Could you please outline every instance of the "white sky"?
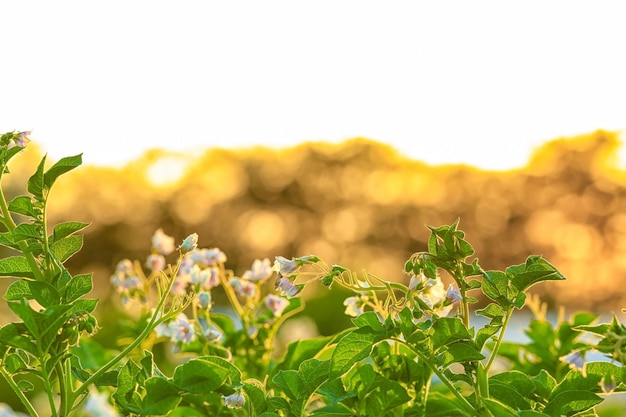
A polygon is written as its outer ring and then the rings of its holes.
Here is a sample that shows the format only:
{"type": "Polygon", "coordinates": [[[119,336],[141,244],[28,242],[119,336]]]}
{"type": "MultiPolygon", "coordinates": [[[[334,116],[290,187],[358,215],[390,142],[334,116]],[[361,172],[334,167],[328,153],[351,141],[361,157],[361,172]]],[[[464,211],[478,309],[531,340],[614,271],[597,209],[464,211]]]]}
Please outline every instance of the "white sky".
{"type": "Polygon", "coordinates": [[[160,147],[175,150],[253,145],[286,146],[309,140],[340,141],[360,135],[393,145],[407,155],[430,163],[463,162],[494,169],[522,166],[534,148],[546,140],[604,129],[619,130],[626,128],[626,3],[622,1],[354,1],[350,0],[282,1],[57,1],[5,1],[0,3],[0,98],[0,131],[34,129],[32,137],[55,159],[84,151],[84,163],[118,165],[138,156],[145,148],[160,147]]]}

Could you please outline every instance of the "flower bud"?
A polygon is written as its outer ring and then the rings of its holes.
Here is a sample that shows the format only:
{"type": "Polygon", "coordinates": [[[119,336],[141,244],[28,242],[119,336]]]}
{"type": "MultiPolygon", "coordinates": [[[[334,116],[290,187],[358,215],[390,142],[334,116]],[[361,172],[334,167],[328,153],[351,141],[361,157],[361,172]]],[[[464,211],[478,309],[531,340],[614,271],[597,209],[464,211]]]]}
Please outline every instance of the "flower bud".
{"type": "Polygon", "coordinates": [[[197,248],[198,237],[197,233],[193,233],[186,238],[184,240],[179,247],[180,252],[183,254],[189,253],[197,248]]]}

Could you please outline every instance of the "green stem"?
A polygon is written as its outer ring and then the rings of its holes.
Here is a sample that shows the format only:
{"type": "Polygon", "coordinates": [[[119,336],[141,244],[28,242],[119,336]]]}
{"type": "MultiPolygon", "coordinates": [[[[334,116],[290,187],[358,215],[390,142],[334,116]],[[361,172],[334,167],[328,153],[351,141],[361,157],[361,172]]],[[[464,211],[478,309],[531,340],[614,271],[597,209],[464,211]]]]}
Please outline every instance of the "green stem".
{"type": "Polygon", "coordinates": [[[404,345],[407,347],[424,362],[449,390],[460,402],[463,407],[465,412],[472,416],[476,415],[476,411],[472,405],[454,386],[450,380],[420,352],[414,348],[409,344],[405,341],[400,339],[394,338],[390,339],[404,345]]]}
{"type": "Polygon", "coordinates": [[[490,357],[485,367],[485,372],[488,372],[494,361],[496,357],[504,338],[504,335],[513,312],[513,308],[509,308],[506,313],[504,321],[497,340],[491,352],[490,357]]]}
{"type": "Polygon", "coordinates": [[[245,320],[244,319],[245,314],[235,294],[231,285],[226,281],[225,270],[223,264],[220,264],[220,268],[219,279],[230,303],[236,311],[238,316],[242,320],[242,324],[245,320]]]}
{"type": "Polygon", "coordinates": [[[5,370],[4,366],[0,366],[0,375],[2,375],[7,383],[12,389],[21,402],[23,406],[24,406],[31,417],[39,417],[39,415],[32,405],[28,399],[20,389],[11,376],[5,370]]]}
{"type": "MultiPolygon", "coordinates": [[[[47,364],[45,360],[45,356],[43,353],[39,352],[39,357],[44,358],[41,362],[41,367],[42,377],[44,384],[46,395],[47,393],[50,408],[52,417],[57,417],[58,414],[56,408],[54,400],[54,389],[51,383],[51,375],[48,371],[47,364]]],[[[59,379],[59,384],[63,384],[60,380],[61,375],[56,375],[59,379]]]]}
{"type": "Polygon", "coordinates": [[[281,326],[287,319],[304,310],[304,306],[302,305],[279,317],[274,323],[271,328],[267,340],[267,348],[264,353],[263,358],[263,366],[267,373],[269,373],[269,369],[271,358],[272,347],[277,333],[281,326]]]}
{"type": "MultiPolygon", "coordinates": [[[[161,315],[165,303],[170,293],[181,263],[184,256],[180,255],[176,267],[170,271],[169,282],[164,292],[160,294],[160,299],[155,309],[155,312],[142,332],[136,339],[117,355],[100,368],[84,381],[82,385],[73,392],[72,405],[79,396],[85,394],[90,385],[111,368],[126,358],[131,351],[147,338],[157,325],[169,318],[161,315]]],[[[188,302],[184,307],[189,306],[188,302]]]]}

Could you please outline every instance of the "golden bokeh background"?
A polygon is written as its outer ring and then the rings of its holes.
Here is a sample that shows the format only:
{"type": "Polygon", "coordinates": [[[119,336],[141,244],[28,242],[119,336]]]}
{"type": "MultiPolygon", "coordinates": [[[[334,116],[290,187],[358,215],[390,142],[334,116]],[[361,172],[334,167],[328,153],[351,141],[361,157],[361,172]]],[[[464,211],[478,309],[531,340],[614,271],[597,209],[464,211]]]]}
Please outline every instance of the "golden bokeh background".
{"type": "MultiPolygon", "coordinates": [[[[541,254],[566,274],[568,281],[541,284],[532,289],[551,305],[602,312],[618,311],[626,305],[626,291],[622,288],[626,271],[626,172],[619,167],[617,153],[620,144],[617,133],[600,131],[585,135],[551,141],[535,151],[525,167],[508,171],[488,171],[462,165],[433,166],[404,157],[390,147],[361,137],[340,144],[306,143],[292,148],[276,149],[261,147],[235,150],[213,149],[193,156],[154,150],[120,169],[84,165],[61,178],[53,187],[49,213],[50,224],[70,220],[92,222],[85,235],[84,249],[67,263],[73,273],[94,272],[95,284],[93,295],[106,299],[110,293],[109,278],[116,263],[124,258],[144,260],[150,251],[150,237],[158,227],[181,241],[188,233],[199,233],[201,247],[218,247],[228,254],[228,266],[240,275],[257,258],[315,254],[332,263],[370,272],[390,280],[407,280],[402,271],[405,260],[416,251],[425,250],[429,232],[425,225],[449,224],[460,218],[460,227],[475,248],[483,269],[499,269],[522,262],[531,254],[541,254]]],[[[42,155],[34,146],[15,162],[5,184],[10,196],[20,192],[42,155]]],[[[316,305],[324,305],[325,289],[319,288],[308,295],[316,305]]],[[[331,309],[343,310],[340,302],[331,309]]]]}

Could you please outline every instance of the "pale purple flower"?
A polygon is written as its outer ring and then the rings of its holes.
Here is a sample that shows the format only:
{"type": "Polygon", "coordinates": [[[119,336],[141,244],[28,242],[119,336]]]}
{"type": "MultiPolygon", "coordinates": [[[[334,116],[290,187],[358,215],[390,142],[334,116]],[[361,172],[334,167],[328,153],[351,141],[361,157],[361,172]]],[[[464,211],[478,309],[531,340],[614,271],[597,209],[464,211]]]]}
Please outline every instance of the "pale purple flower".
{"type": "Polygon", "coordinates": [[[154,253],[148,256],[146,263],[147,268],[154,272],[156,272],[164,270],[166,263],[165,257],[163,255],[154,253]]]}
{"type": "Polygon", "coordinates": [[[282,275],[288,275],[295,271],[298,266],[297,261],[293,259],[289,260],[281,256],[276,256],[274,264],[273,269],[278,272],[282,275]]]}
{"type": "Polygon", "coordinates": [[[222,337],[222,333],[217,330],[210,328],[204,332],[204,337],[210,342],[215,342],[219,341],[222,337]]]}
{"type": "Polygon", "coordinates": [[[193,327],[184,313],[180,313],[174,321],[170,322],[169,326],[171,331],[171,342],[181,342],[186,344],[191,342],[194,338],[195,334],[193,327]]]}
{"type": "Polygon", "coordinates": [[[194,251],[197,247],[198,237],[197,233],[192,233],[192,234],[186,237],[183,241],[179,247],[180,253],[185,254],[194,251]]]}
{"type": "Polygon", "coordinates": [[[343,305],[346,306],[345,314],[353,317],[357,317],[363,314],[366,305],[368,301],[368,297],[364,295],[360,296],[353,296],[349,297],[344,300],[343,305]]]}
{"type": "Polygon", "coordinates": [[[218,264],[222,264],[226,262],[227,258],[224,252],[217,248],[207,249],[206,247],[201,249],[197,249],[190,253],[190,257],[195,263],[204,265],[208,267],[213,266],[217,266],[218,264]]]}
{"type": "Polygon", "coordinates": [[[272,266],[269,259],[267,258],[262,260],[256,259],[253,263],[251,269],[245,272],[242,276],[242,278],[247,280],[254,281],[260,281],[269,278],[273,273],[272,266]]]}
{"type": "Polygon", "coordinates": [[[165,234],[162,229],[158,229],[153,235],[152,240],[152,250],[160,254],[164,255],[168,255],[172,253],[175,249],[175,242],[174,238],[165,234]]]}
{"type": "Polygon", "coordinates": [[[191,269],[189,276],[192,284],[197,285],[207,290],[217,287],[220,283],[220,277],[219,275],[220,271],[216,268],[209,268],[201,269],[198,265],[194,265],[191,269]]]}
{"type": "Polygon", "coordinates": [[[31,133],[31,131],[22,131],[16,136],[18,137],[13,136],[13,142],[8,143],[8,149],[10,149],[17,146],[17,147],[21,147],[23,148],[27,146],[27,144],[31,142],[31,138],[30,140],[29,136],[31,133]]]}
{"type": "Polygon", "coordinates": [[[249,281],[240,279],[240,278],[235,277],[229,280],[229,284],[234,288],[239,295],[246,297],[252,297],[256,295],[257,288],[255,284],[249,281]]]}
{"type": "Polygon", "coordinates": [[[119,261],[117,265],[116,266],[116,273],[124,274],[126,275],[131,274],[133,270],[133,266],[132,262],[128,259],[124,259],[120,261],[119,261]]]}
{"type": "Polygon", "coordinates": [[[245,404],[245,400],[244,396],[240,393],[236,393],[226,396],[222,396],[225,405],[229,408],[242,408],[245,404]]]}
{"type": "Polygon", "coordinates": [[[285,309],[289,306],[289,301],[286,299],[273,294],[269,294],[266,299],[265,302],[266,307],[271,311],[275,317],[280,317],[283,313],[285,309]]]}
{"type": "Polygon", "coordinates": [[[451,284],[448,288],[447,292],[445,297],[447,302],[451,304],[462,301],[462,297],[460,291],[455,287],[451,284]]]}
{"type": "Polygon", "coordinates": [[[299,293],[299,289],[296,287],[292,281],[285,277],[281,277],[277,280],[276,285],[276,289],[280,290],[283,294],[293,297],[299,293]]]}

